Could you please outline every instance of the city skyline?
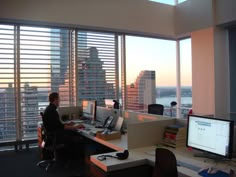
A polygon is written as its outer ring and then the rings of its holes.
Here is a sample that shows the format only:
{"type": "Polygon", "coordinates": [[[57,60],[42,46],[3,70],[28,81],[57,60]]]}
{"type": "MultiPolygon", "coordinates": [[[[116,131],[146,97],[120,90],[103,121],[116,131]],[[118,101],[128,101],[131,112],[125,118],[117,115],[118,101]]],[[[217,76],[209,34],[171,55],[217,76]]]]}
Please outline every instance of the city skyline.
{"type": "MultiPolygon", "coordinates": [[[[135,79],[134,77],[142,70],[155,70],[157,75],[156,86],[176,86],[176,41],[166,40],[153,38],[143,37],[136,37],[126,35],[126,43],[127,83],[132,83],[135,79]]],[[[55,60],[57,54],[65,57],[69,56],[68,51],[68,44],[65,42],[69,35],[65,32],[62,32],[60,37],[61,45],[57,46],[57,40],[54,33],[52,39],[48,33],[49,29],[43,28],[24,27],[23,30],[27,30],[22,32],[24,35],[31,34],[28,30],[35,30],[39,29],[43,32],[38,32],[38,35],[41,35],[44,42],[41,45],[45,51],[37,51],[40,55],[45,54],[44,59],[50,59],[50,56],[45,55],[55,55],[55,60]],[[50,43],[53,47],[51,48],[49,47],[50,43]],[[56,44],[54,47],[54,42],[56,44]],[[49,51],[46,53],[44,52],[49,51]]],[[[181,69],[181,85],[186,86],[191,86],[191,39],[180,40],[180,47],[181,69]]],[[[43,76],[45,78],[51,75],[58,75],[58,66],[55,66],[50,63],[45,63],[42,67],[42,69],[47,69],[52,72],[47,74],[42,72],[39,74],[33,72],[37,71],[31,70],[36,78],[37,75],[37,80],[41,82],[47,82],[48,80],[39,79],[43,76]]],[[[12,77],[9,68],[13,68],[12,59],[8,58],[10,57],[9,53],[3,54],[7,51],[2,50],[1,57],[6,57],[6,61],[4,61],[4,68],[1,68],[2,72],[6,72],[1,76],[9,78],[12,77]]],[[[88,47],[87,44],[86,35],[92,35],[92,33],[79,32],[79,34],[83,34],[80,41],[85,42],[77,44],[82,48],[96,47],[96,44],[91,44],[88,47]]],[[[22,46],[22,54],[23,58],[25,54],[24,46],[28,45],[29,49],[34,50],[36,46],[33,45],[29,46],[29,39],[33,40],[35,38],[30,35],[29,37],[23,36],[25,40],[22,46]]],[[[62,78],[67,68],[67,62],[62,60],[59,67],[63,68],[59,74],[62,78]]],[[[35,67],[33,63],[38,62],[36,56],[31,56],[35,61],[31,60],[32,66],[31,64],[32,69],[35,67]]],[[[9,51],[13,52],[13,46],[7,46],[9,51]]],[[[52,80],[53,85],[56,86],[60,82],[52,80]]],[[[5,81],[3,78],[0,78],[0,82],[2,86],[5,81]]],[[[97,45],[98,53],[101,51],[97,45]]],[[[6,34],[13,34],[8,31],[6,34]]],[[[51,60],[54,60],[54,56],[52,56],[51,60]]],[[[28,63],[26,67],[30,67],[28,63]]],[[[5,48],[2,44],[1,47],[5,48]]],[[[7,29],[9,27],[4,27],[7,29]]],[[[13,39],[9,37],[9,39],[13,39]]]]}

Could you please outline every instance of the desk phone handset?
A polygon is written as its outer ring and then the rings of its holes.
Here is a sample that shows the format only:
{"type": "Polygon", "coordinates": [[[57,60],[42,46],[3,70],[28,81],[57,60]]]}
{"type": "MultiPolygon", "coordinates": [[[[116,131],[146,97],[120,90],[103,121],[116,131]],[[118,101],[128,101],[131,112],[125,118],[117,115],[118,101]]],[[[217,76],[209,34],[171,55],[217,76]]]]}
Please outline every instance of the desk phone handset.
{"type": "Polygon", "coordinates": [[[105,128],[110,129],[111,127],[112,122],[114,118],[112,117],[114,116],[108,116],[105,120],[103,126],[105,128]]]}
{"type": "Polygon", "coordinates": [[[129,151],[128,150],[124,150],[124,152],[120,152],[116,153],[116,156],[112,155],[103,155],[97,156],[97,159],[101,161],[106,160],[107,157],[116,158],[120,160],[124,160],[128,158],[129,156],[129,151]]]}

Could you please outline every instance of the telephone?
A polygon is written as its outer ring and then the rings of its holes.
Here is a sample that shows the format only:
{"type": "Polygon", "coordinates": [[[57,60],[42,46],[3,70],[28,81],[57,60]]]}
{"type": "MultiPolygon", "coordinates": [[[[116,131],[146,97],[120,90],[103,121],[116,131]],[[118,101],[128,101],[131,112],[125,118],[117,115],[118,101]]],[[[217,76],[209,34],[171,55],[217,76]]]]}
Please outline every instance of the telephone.
{"type": "Polygon", "coordinates": [[[108,116],[105,120],[103,126],[103,127],[108,129],[111,128],[111,125],[114,119],[113,116],[108,116]]]}

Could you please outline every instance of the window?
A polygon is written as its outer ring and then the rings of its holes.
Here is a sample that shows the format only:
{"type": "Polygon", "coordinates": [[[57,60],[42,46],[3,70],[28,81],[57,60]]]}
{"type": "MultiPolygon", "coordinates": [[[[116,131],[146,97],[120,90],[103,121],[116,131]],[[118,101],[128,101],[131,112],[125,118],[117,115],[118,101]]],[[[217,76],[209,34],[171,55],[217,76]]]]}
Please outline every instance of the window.
{"type": "Polygon", "coordinates": [[[16,139],[16,106],[15,101],[16,97],[15,82],[15,60],[16,55],[15,50],[15,42],[14,44],[15,38],[15,27],[12,25],[0,25],[0,99],[0,142],[3,141],[8,140],[12,140],[16,139]]]}
{"type": "Polygon", "coordinates": [[[186,1],[188,0],[178,0],[178,3],[181,3],[186,1]]]}
{"type": "Polygon", "coordinates": [[[148,0],[151,1],[161,3],[171,5],[175,5],[186,1],[188,0],[148,0]]]}
{"type": "Polygon", "coordinates": [[[73,82],[74,78],[69,76],[73,76],[70,64],[71,59],[69,54],[70,48],[69,42],[70,34],[69,30],[50,28],[44,28],[24,26],[20,26],[20,55],[19,60],[20,65],[19,68],[20,78],[21,114],[20,116],[21,122],[22,137],[27,138],[34,136],[37,126],[39,111],[45,108],[48,104],[48,96],[50,92],[59,92],[60,96],[60,106],[64,106],[75,105],[75,102],[70,102],[70,96],[73,92],[73,85],[69,84],[73,82]]]}
{"type": "MultiPolygon", "coordinates": [[[[40,117],[39,112],[43,110],[48,104],[48,94],[54,91],[59,92],[61,100],[60,106],[71,106],[80,105],[82,99],[91,100],[96,100],[98,106],[105,106],[105,99],[118,99],[122,105],[122,109],[146,112],[148,104],[156,103],[163,104],[165,108],[164,114],[169,116],[171,111],[170,102],[177,101],[176,94],[176,41],[132,36],[128,35],[103,32],[64,28],[52,28],[18,25],[0,25],[0,95],[2,99],[0,99],[0,141],[16,140],[37,138],[37,123],[40,117]],[[119,84],[121,88],[122,95],[119,94],[119,84]]],[[[181,89],[182,93],[181,100],[182,115],[186,114],[185,108],[191,108],[191,66],[190,39],[180,40],[181,80],[181,89]],[[186,104],[185,99],[190,100],[186,104]]]]}
{"type": "Polygon", "coordinates": [[[40,119],[39,114],[48,104],[48,94],[54,91],[59,92],[61,99],[61,106],[72,106],[76,104],[74,100],[75,90],[75,78],[73,69],[74,63],[71,53],[71,47],[70,43],[71,34],[70,30],[51,28],[46,28],[27,26],[18,26],[1,25],[0,36],[0,65],[1,71],[0,80],[1,94],[4,98],[0,104],[1,108],[0,127],[0,141],[28,139],[37,138],[37,124],[40,119]]]}
{"type": "Polygon", "coordinates": [[[147,104],[157,103],[165,105],[165,110],[164,114],[170,115],[170,102],[176,100],[176,42],[174,41],[157,39],[131,36],[126,36],[126,94],[127,98],[126,103],[126,107],[125,109],[138,111],[141,112],[147,112],[147,104]]]}
{"type": "Polygon", "coordinates": [[[54,28],[50,28],[19,25],[0,25],[0,94],[1,98],[0,103],[0,141],[18,140],[27,139],[37,139],[37,124],[40,119],[39,112],[44,110],[48,103],[48,96],[50,92],[59,92],[60,96],[60,106],[72,106],[79,105],[79,100],[86,99],[94,100],[98,101],[98,105],[105,105],[105,99],[115,99],[118,95],[119,75],[118,71],[117,48],[117,37],[115,34],[89,31],[79,31],[75,29],[54,28]]]}
{"type": "Polygon", "coordinates": [[[77,41],[77,45],[78,77],[78,95],[79,101],[84,99],[91,100],[97,100],[97,105],[101,106],[105,106],[105,99],[116,99],[118,91],[117,92],[118,84],[118,60],[116,52],[117,44],[117,38],[114,34],[110,33],[95,32],[87,31],[78,31],[77,41]]]}

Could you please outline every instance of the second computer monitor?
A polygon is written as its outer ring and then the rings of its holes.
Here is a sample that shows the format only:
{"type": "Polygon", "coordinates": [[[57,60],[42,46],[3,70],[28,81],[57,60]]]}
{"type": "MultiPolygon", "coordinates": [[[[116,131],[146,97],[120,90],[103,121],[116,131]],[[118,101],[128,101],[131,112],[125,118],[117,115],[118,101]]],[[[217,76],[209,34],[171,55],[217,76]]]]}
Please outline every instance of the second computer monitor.
{"type": "Polygon", "coordinates": [[[187,134],[187,147],[189,147],[200,150],[200,151],[205,152],[206,156],[207,158],[208,154],[206,154],[207,153],[213,154],[227,158],[231,158],[232,156],[233,142],[233,131],[234,121],[230,120],[215,118],[204,116],[193,115],[189,115],[188,119],[187,134]]]}
{"type": "Polygon", "coordinates": [[[96,101],[94,100],[82,100],[82,119],[90,119],[95,121],[96,117],[96,101]]]}

